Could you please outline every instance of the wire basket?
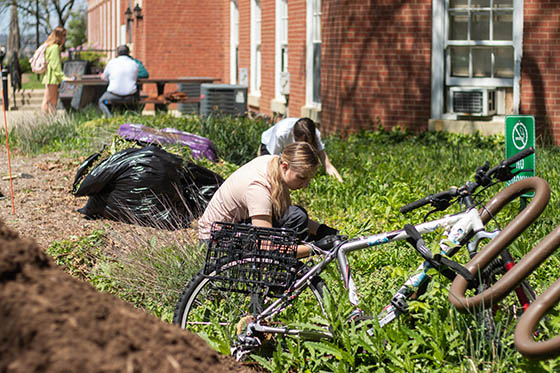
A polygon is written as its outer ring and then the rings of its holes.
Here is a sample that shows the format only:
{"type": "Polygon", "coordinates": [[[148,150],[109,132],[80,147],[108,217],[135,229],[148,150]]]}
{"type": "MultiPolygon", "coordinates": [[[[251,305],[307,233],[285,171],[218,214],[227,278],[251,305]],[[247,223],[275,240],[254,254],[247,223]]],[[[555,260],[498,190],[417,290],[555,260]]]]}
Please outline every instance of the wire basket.
{"type": "Polygon", "coordinates": [[[210,242],[208,248],[204,270],[206,276],[213,279],[215,286],[226,291],[245,293],[265,293],[276,296],[284,292],[291,284],[294,278],[298,262],[296,258],[297,244],[296,231],[278,228],[264,228],[241,224],[215,222],[212,227],[210,242]]]}

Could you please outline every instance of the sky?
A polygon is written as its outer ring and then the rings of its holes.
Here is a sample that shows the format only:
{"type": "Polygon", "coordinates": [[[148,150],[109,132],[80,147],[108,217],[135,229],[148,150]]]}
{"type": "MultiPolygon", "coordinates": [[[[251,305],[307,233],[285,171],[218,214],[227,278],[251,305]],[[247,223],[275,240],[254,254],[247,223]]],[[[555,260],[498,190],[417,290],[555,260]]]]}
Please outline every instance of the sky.
{"type": "MultiPolygon", "coordinates": [[[[10,11],[8,8],[4,13],[0,14],[0,34],[7,34],[9,33],[9,29],[10,11]]],[[[80,8],[80,6],[84,6],[87,7],[87,0],[76,0],[76,4],[74,6],[74,10],[80,8]]],[[[20,33],[23,32],[22,27],[22,21],[20,17],[20,33]]]]}

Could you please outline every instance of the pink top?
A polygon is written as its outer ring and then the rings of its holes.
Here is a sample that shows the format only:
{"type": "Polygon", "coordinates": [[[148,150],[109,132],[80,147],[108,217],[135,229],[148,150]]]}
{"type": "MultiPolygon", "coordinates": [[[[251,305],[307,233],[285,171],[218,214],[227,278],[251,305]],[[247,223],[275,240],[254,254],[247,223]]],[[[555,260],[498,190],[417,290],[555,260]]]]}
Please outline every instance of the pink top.
{"type": "Polygon", "coordinates": [[[211,227],[212,223],[217,221],[224,222],[237,223],[255,216],[262,215],[272,216],[272,210],[271,187],[268,177],[268,165],[274,156],[270,155],[266,155],[256,158],[241,167],[228,177],[215,194],[207,206],[203,215],[198,221],[199,235],[199,239],[209,239],[211,227]]]}

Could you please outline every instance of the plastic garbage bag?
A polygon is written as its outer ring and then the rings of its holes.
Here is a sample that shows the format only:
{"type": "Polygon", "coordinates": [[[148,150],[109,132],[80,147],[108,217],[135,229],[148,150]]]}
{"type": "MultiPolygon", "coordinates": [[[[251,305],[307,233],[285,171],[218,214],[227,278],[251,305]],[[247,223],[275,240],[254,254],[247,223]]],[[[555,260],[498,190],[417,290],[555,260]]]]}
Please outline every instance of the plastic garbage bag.
{"type": "Polygon", "coordinates": [[[191,221],[201,215],[210,199],[224,180],[220,176],[205,168],[192,163],[185,164],[181,158],[165,151],[157,146],[149,146],[142,148],[131,148],[120,151],[102,161],[88,173],[89,168],[99,158],[99,154],[93,154],[79,167],[73,185],[73,195],[78,196],[89,196],[88,202],[79,212],[92,219],[102,217],[140,225],[151,226],[164,229],[176,229],[187,227],[191,221]]]}
{"type": "Polygon", "coordinates": [[[162,145],[174,143],[189,147],[192,153],[193,159],[199,159],[204,157],[212,161],[217,161],[217,153],[215,145],[208,139],[204,137],[186,132],[180,131],[174,128],[170,128],[156,129],[139,124],[131,123],[125,123],[120,126],[118,130],[118,134],[125,139],[130,140],[135,140],[142,144],[157,144],[162,145]]]}

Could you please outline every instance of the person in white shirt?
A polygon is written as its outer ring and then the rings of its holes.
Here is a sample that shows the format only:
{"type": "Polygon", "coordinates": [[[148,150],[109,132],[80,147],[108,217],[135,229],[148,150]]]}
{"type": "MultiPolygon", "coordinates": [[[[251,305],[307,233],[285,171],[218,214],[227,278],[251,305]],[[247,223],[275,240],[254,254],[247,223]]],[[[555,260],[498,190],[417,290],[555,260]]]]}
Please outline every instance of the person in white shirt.
{"type": "Polygon", "coordinates": [[[112,116],[107,103],[118,104],[122,104],[131,103],[137,100],[139,96],[137,89],[138,65],[134,60],[129,57],[130,50],[127,45],[122,45],[117,48],[117,57],[109,61],[103,73],[102,78],[109,81],[108,89],[100,98],[98,102],[98,106],[105,116],[110,117],[112,116]]]}
{"type": "Polygon", "coordinates": [[[303,141],[311,144],[318,154],[321,161],[325,167],[326,172],[337,179],[338,181],[343,182],[343,179],[337,170],[331,163],[325,151],[321,138],[320,133],[315,124],[310,118],[285,118],[277,123],[266,131],[262,133],[259,154],[262,155],[268,154],[277,155],[281,154],[284,148],[288,145],[296,141],[303,141]]]}

